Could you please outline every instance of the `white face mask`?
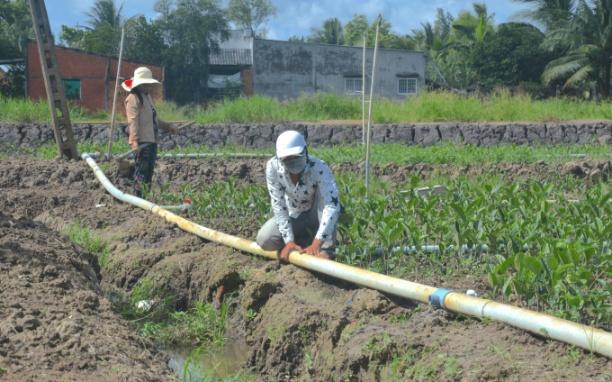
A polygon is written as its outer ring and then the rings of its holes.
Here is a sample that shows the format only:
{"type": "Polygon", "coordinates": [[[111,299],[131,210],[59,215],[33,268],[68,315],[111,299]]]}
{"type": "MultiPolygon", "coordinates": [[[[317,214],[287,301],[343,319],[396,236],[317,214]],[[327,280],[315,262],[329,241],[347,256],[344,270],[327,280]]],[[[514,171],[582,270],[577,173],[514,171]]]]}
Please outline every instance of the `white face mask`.
{"type": "Polygon", "coordinates": [[[295,175],[296,174],[300,174],[305,168],[307,164],[307,159],[305,155],[299,157],[297,157],[282,161],[283,167],[290,173],[295,175]]]}

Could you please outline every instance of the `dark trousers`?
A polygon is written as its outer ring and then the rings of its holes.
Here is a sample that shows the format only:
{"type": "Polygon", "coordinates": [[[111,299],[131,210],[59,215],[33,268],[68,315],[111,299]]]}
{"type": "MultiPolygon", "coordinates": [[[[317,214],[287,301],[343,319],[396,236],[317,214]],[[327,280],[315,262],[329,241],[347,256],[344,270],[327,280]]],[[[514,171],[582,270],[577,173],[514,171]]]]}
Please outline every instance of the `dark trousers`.
{"type": "Polygon", "coordinates": [[[143,191],[143,186],[148,188],[150,185],[152,180],[157,153],[157,144],[151,142],[149,145],[140,149],[135,157],[134,184],[134,195],[141,196],[143,191]]]}

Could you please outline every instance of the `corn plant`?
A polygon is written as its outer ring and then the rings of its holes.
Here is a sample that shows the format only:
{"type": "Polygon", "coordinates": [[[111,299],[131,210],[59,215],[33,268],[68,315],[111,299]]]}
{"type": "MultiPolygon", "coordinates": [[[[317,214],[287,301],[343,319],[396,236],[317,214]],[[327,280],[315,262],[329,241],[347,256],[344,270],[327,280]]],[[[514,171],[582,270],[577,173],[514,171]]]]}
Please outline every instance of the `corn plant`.
{"type": "MultiPolygon", "coordinates": [[[[420,273],[440,275],[488,275],[492,293],[504,299],[511,299],[531,308],[552,312],[557,315],[608,327],[612,316],[609,305],[612,289],[612,245],[611,194],[608,183],[603,182],[587,187],[573,181],[561,180],[553,184],[534,180],[523,183],[511,183],[488,175],[475,179],[458,178],[447,181],[447,194],[418,196],[413,190],[424,185],[416,176],[399,187],[379,182],[374,184],[367,201],[361,180],[349,175],[339,175],[337,179],[345,212],[340,218],[338,256],[339,261],[402,277],[417,268],[420,273]],[[440,249],[433,253],[423,253],[417,250],[426,244],[435,244],[440,249]],[[577,203],[569,203],[567,195],[580,195],[582,200],[577,203]],[[417,248],[416,253],[406,254],[403,248],[417,248]]],[[[229,233],[254,236],[258,227],[270,216],[269,197],[264,185],[242,184],[232,180],[184,187],[178,192],[159,195],[163,200],[177,202],[186,197],[193,200],[193,212],[198,221],[215,224],[219,221],[229,233]]]]}

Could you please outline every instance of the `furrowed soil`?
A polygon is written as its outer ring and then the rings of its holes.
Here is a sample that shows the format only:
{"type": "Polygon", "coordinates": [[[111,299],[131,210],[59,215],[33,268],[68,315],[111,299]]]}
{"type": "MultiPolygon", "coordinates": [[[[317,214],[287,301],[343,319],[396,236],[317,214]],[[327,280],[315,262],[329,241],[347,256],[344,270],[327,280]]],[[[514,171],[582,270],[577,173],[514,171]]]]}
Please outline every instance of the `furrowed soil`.
{"type": "MultiPolygon", "coordinates": [[[[405,380],[612,381],[612,361],[497,323],[462,317],[338,281],[290,265],[284,266],[211,243],[181,231],[153,214],[118,202],[104,191],[85,162],[57,162],[22,156],[0,160],[0,291],[0,380],[23,381],[89,380],[162,381],[176,378],[167,365],[167,356],[140,337],[114,312],[107,296],[130,292],[141,278],[151,279],[156,287],[175,296],[175,309],[185,309],[198,301],[214,301],[221,289],[230,303],[230,317],[227,324],[227,335],[245,342],[247,355],[239,366],[254,373],[258,380],[346,381],[405,380]],[[109,264],[101,269],[94,255],[71,243],[61,232],[76,221],[107,241],[110,251],[109,264]]],[[[512,164],[471,166],[395,165],[376,167],[373,173],[398,183],[416,174],[425,179],[433,174],[466,175],[494,172],[512,179],[552,179],[564,173],[589,181],[610,176],[609,161],[581,161],[563,164],[512,164]]],[[[233,177],[242,182],[264,183],[265,160],[161,160],[156,170],[157,180],[174,189],[187,182],[205,182],[233,177]]],[[[486,288],[484,281],[475,279],[438,280],[416,275],[413,281],[459,289],[486,288]]],[[[252,239],[257,227],[239,222],[197,221],[203,225],[252,239]]],[[[357,164],[335,165],[335,171],[359,172],[357,164]]],[[[126,181],[111,177],[120,188],[126,190],[126,181]]]]}

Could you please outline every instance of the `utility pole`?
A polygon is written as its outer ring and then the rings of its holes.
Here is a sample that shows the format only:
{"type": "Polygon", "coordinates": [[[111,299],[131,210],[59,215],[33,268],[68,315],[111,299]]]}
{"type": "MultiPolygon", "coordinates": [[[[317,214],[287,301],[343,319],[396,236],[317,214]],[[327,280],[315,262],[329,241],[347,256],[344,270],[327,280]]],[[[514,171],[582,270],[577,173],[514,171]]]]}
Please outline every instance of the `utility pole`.
{"type": "Polygon", "coordinates": [[[44,80],[49,108],[51,115],[52,126],[58,148],[59,156],[69,159],[78,159],[79,157],[70,119],[68,106],[65,94],[64,86],[57,62],[53,38],[45,5],[44,0],[29,0],[30,7],[34,29],[36,37],[42,72],[44,80]]]}

